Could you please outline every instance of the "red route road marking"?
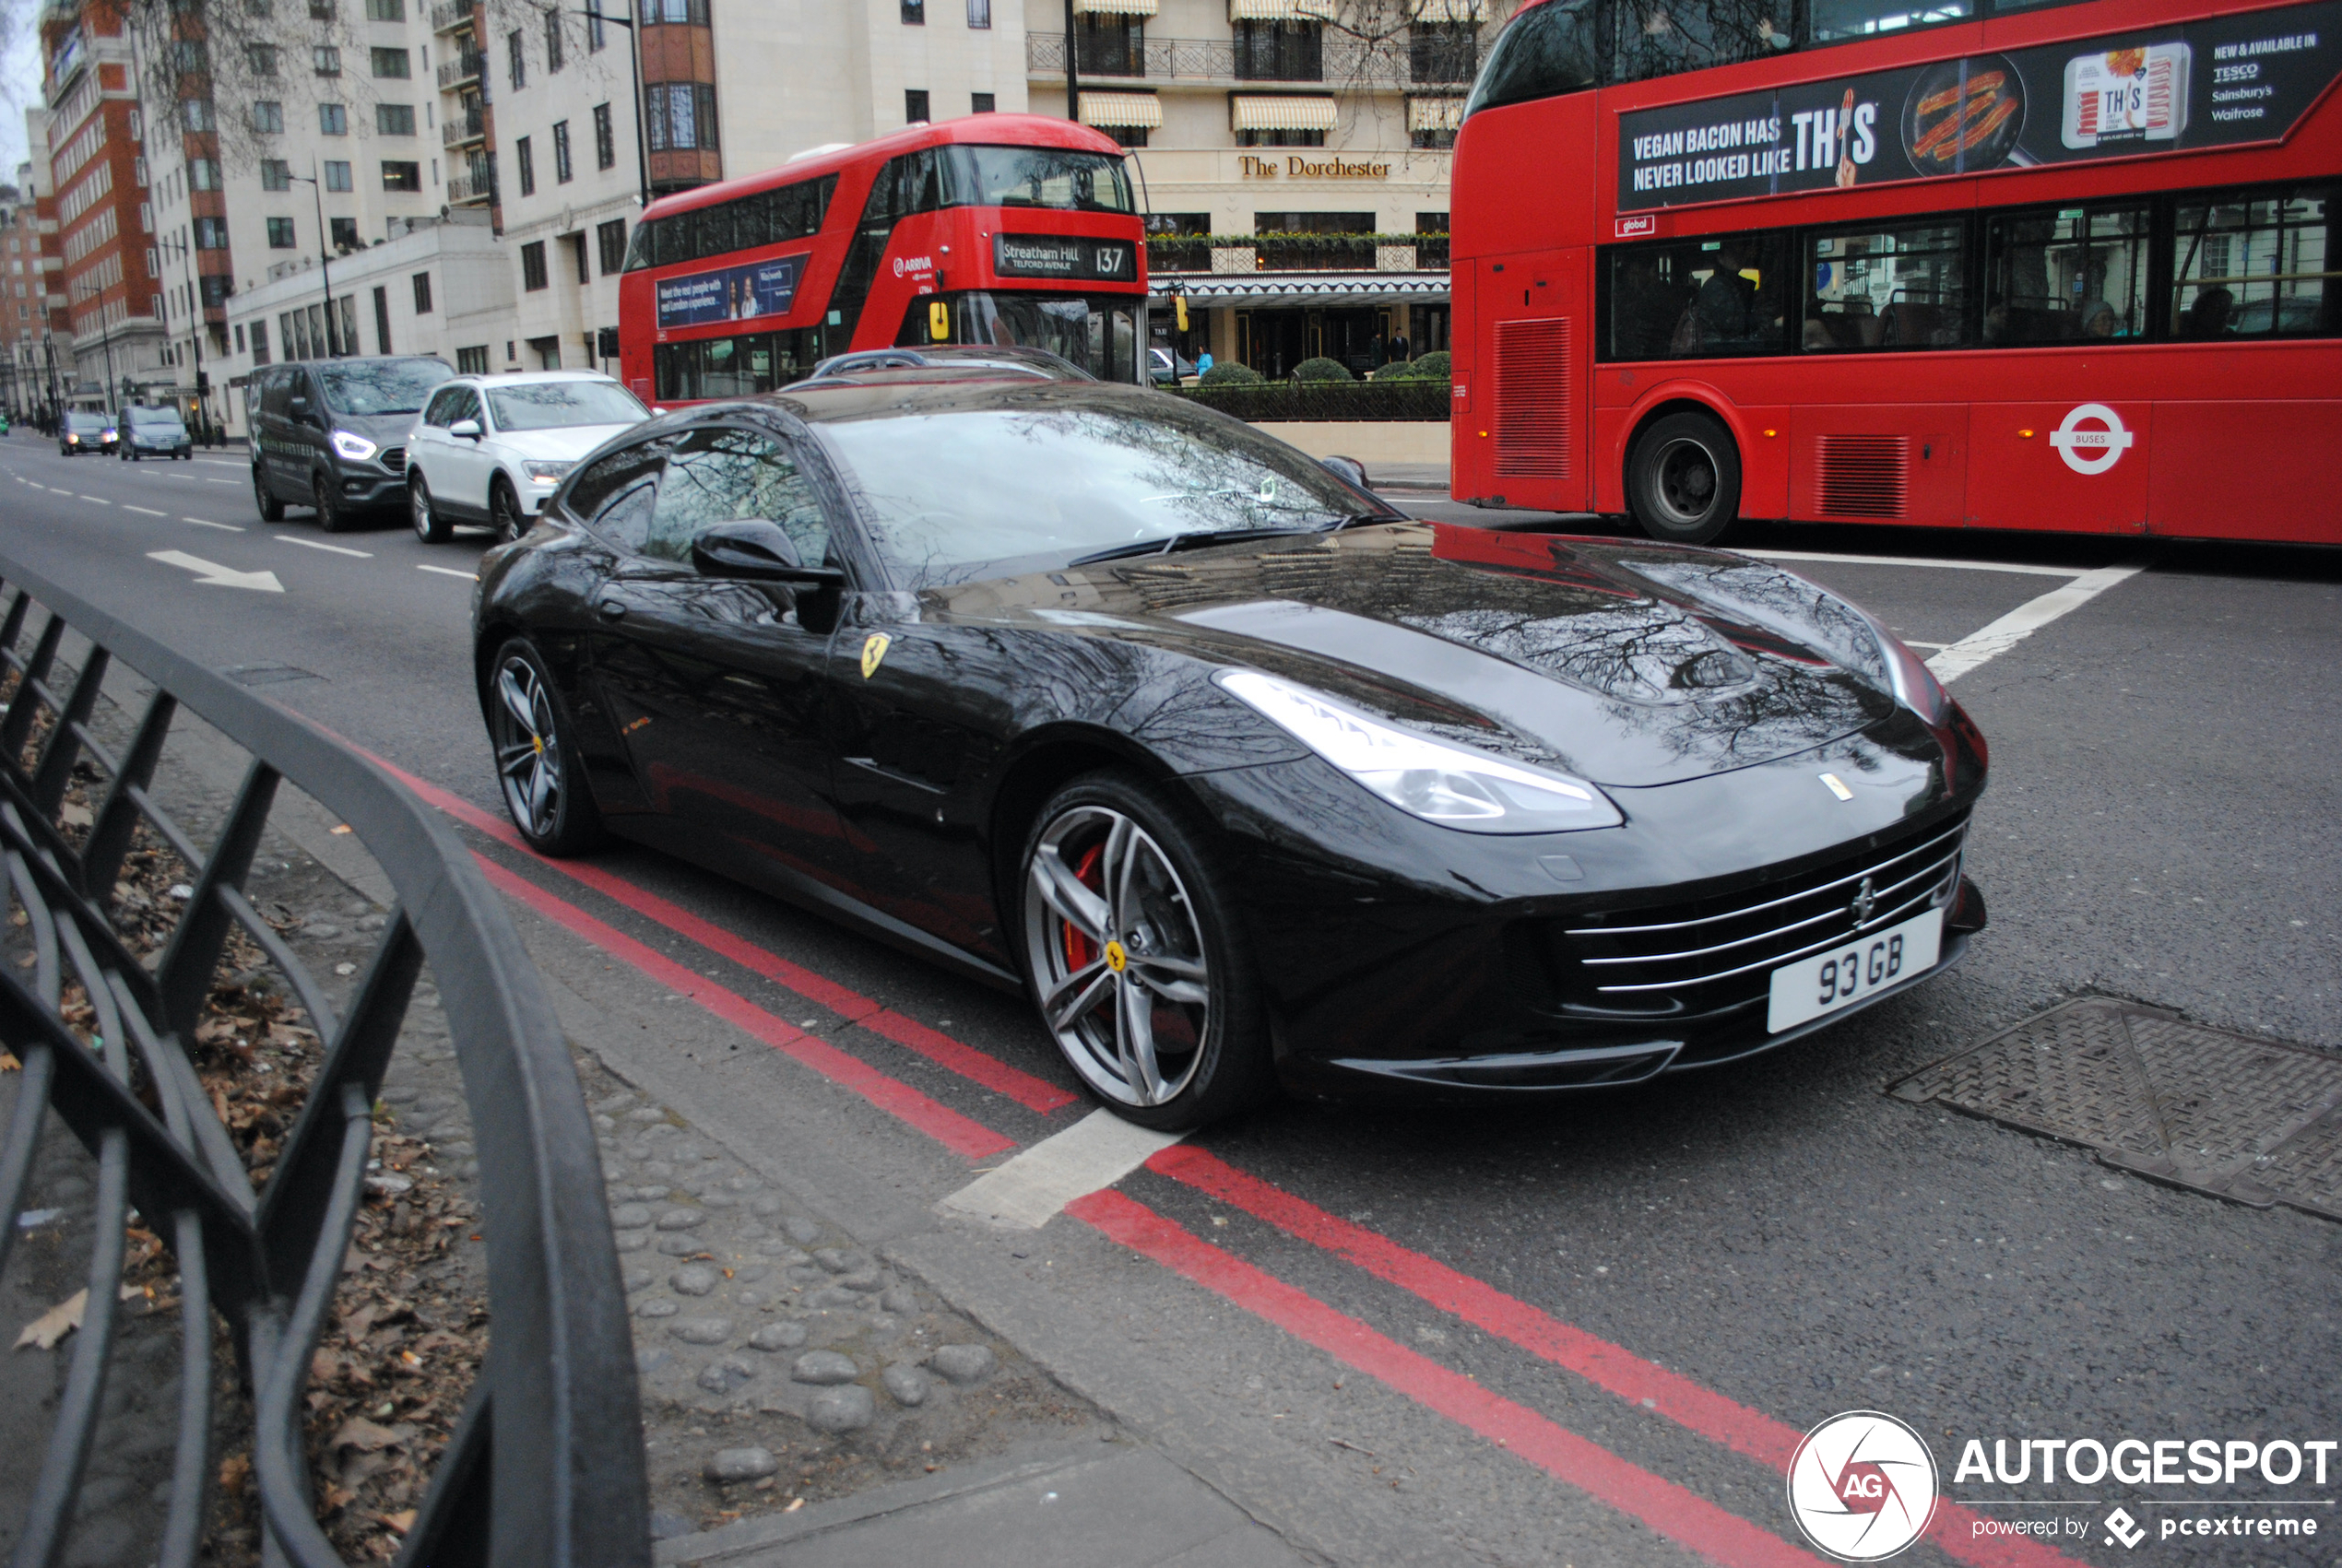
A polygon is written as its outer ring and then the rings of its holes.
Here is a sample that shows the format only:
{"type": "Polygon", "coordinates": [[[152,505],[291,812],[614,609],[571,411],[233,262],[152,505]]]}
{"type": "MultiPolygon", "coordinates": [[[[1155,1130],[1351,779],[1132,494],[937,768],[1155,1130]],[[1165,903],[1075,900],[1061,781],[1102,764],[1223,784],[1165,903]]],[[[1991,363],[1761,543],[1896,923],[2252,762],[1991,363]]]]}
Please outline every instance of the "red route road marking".
{"type": "Polygon", "coordinates": [[[475,854],[491,884],[586,940],[803,1065],[858,1093],[875,1105],[968,1159],[981,1159],[1016,1149],[1015,1141],[939,1102],[822,1040],[801,1032],[730,990],[721,987],[484,856],[475,854]]]}
{"type": "Polygon", "coordinates": [[[1820,1560],[1679,1485],[1641,1469],[1523,1406],[1504,1398],[1202,1240],[1118,1191],[1107,1189],[1073,1200],[1065,1209],[1109,1237],[1470,1430],[1724,1568],[1823,1568],[1820,1560]]]}
{"type": "MultiPolygon", "coordinates": [[[[1804,1434],[1421,1254],[1293,1196],[1199,1149],[1179,1144],[1150,1157],[1147,1168],[1210,1195],[1304,1241],[1321,1248],[1450,1314],[1709,1439],[1785,1474],[1804,1434]]],[[[2074,1560],[2026,1538],[1975,1537],[1973,1512],[1940,1500],[1926,1536],[1949,1554],[1978,1568],[2080,1568],[2074,1560]]]]}
{"type": "Polygon", "coordinates": [[[671,930],[839,1015],[1039,1114],[1048,1114],[1079,1099],[1073,1092],[1026,1073],[792,962],[596,866],[555,860],[538,855],[509,823],[375,757],[374,760],[432,806],[671,930]]]}

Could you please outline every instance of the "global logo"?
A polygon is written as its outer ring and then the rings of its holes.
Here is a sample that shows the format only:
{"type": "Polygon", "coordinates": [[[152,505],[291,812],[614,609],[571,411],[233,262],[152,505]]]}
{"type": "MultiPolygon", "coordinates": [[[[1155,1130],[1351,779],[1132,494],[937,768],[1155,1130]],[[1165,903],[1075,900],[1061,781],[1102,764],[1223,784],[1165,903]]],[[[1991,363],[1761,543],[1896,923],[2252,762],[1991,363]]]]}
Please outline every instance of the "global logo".
{"type": "Polygon", "coordinates": [[[1939,1497],[1939,1477],[1931,1451],[1912,1427],[1880,1412],[1856,1411],[1835,1416],[1809,1432],[1798,1445],[1788,1472],[1788,1502],[1801,1531],[1820,1551],[1847,1562],[1874,1562],[1894,1556],[1913,1543],[1928,1527],[1939,1497]]]}
{"type": "Polygon", "coordinates": [[[2096,476],[2112,467],[2135,440],[2135,433],[2128,430],[2116,412],[2103,404],[2089,403],[2075,407],[2048,439],[2068,467],[2084,476],[2096,476]]]}

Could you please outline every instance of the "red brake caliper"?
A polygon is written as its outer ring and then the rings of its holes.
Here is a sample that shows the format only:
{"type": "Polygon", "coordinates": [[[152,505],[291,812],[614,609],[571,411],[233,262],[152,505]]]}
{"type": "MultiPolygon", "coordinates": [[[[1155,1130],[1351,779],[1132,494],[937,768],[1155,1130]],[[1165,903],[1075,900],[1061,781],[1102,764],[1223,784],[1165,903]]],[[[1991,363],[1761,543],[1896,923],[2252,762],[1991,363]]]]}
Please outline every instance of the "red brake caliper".
{"type": "MultiPolygon", "coordinates": [[[[1063,945],[1069,973],[1077,973],[1095,960],[1098,955],[1096,946],[1069,920],[1061,923],[1063,945]]],[[[1074,869],[1076,879],[1103,896],[1102,877],[1098,869],[1102,857],[1103,844],[1094,844],[1083,855],[1074,869]]]]}

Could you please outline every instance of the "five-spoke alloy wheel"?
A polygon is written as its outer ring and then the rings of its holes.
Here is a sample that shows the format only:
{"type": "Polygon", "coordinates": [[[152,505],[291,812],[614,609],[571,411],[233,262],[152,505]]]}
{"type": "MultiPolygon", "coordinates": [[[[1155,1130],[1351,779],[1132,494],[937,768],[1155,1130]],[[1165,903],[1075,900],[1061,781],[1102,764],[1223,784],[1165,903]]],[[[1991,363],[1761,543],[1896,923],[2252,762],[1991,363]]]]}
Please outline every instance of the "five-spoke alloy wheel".
{"type": "Polygon", "coordinates": [[[517,638],[500,650],[490,678],[487,705],[499,776],[510,815],[533,846],[551,855],[574,855],[590,847],[601,837],[598,812],[579,781],[572,776],[573,760],[562,744],[567,728],[558,695],[537,649],[517,638]]]}

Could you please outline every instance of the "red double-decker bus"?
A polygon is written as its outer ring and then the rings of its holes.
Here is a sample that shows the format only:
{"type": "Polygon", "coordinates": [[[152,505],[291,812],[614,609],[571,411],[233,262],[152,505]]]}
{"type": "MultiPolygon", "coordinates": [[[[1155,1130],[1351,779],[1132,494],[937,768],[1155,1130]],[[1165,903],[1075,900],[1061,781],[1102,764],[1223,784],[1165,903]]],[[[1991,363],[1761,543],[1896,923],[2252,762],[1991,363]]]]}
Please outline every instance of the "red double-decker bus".
{"type": "Polygon", "coordinates": [[[1039,116],[990,113],[909,128],[855,147],[820,149],[762,173],[704,186],[652,203],[633,235],[621,285],[621,375],[639,396],[666,405],[763,393],[805,376],[819,360],[852,349],[932,343],[1023,345],[1051,349],[1106,380],[1141,380],[1146,348],[1143,235],[1120,147],[1079,124],[1039,116]]]}
{"type": "Polygon", "coordinates": [[[1455,155],[1453,489],[1459,498],[1556,510],[1629,513],[1653,536],[1705,543],[1740,517],[2342,543],[2342,287],[2331,235],[2342,183],[2342,0],[2263,6],[2170,0],[1532,0],[1498,37],[1469,100],[1455,155]]]}

